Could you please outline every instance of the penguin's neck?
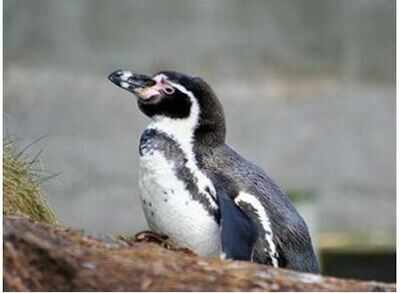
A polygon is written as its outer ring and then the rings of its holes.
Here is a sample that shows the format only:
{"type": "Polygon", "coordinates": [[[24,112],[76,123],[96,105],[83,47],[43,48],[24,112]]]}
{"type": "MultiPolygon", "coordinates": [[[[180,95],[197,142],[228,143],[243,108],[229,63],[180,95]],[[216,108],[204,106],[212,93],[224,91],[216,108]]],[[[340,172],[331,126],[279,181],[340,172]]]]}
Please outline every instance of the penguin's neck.
{"type": "Polygon", "coordinates": [[[167,116],[161,115],[154,116],[148,128],[152,128],[162,132],[169,136],[179,144],[183,151],[188,157],[189,160],[193,158],[194,161],[193,148],[194,134],[200,119],[200,109],[199,105],[195,99],[191,96],[191,106],[190,113],[188,117],[182,118],[172,118],[167,116]]]}
{"type": "Polygon", "coordinates": [[[225,135],[226,131],[225,126],[225,120],[222,108],[222,106],[216,98],[210,100],[213,102],[207,103],[202,102],[201,104],[190,94],[191,100],[191,105],[190,114],[184,118],[173,118],[163,115],[157,115],[152,117],[152,123],[147,127],[161,131],[169,136],[182,146],[182,150],[186,153],[193,153],[194,149],[201,149],[205,150],[225,144],[225,135]],[[202,107],[204,111],[200,111],[200,106],[202,107]],[[196,148],[194,148],[194,144],[196,144],[196,148]],[[209,109],[210,107],[215,109],[209,109]]]}
{"type": "Polygon", "coordinates": [[[196,125],[197,121],[195,121],[189,117],[185,119],[175,119],[167,117],[154,117],[153,121],[148,125],[147,129],[154,129],[161,132],[165,134],[175,141],[181,148],[184,153],[190,157],[193,152],[194,132],[196,125]]]}

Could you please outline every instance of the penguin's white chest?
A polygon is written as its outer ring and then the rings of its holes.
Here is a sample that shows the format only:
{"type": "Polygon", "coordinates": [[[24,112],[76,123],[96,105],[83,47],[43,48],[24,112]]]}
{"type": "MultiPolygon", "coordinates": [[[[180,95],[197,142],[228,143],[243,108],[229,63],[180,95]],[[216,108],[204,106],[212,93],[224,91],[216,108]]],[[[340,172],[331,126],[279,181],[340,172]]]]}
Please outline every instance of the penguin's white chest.
{"type": "Polygon", "coordinates": [[[141,190],[141,194],[143,209],[148,223],[151,229],[156,232],[167,235],[170,239],[180,246],[187,247],[202,256],[218,256],[221,252],[220,229],[214,218],[208,212],[200,202],[194,200],[184,181],[176,175],[179,167],[164,157],[162,152],[156,150],[144,153],[140,158],[140,172],[139,185],[141,190]]]}

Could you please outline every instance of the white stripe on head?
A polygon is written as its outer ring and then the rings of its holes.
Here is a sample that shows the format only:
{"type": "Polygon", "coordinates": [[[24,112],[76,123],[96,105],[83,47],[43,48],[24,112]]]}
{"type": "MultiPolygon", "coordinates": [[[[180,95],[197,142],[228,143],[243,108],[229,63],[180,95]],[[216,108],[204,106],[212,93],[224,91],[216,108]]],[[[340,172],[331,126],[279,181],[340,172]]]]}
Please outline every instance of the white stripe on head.
{"type": "Polygon", "coordinates": [[[269,255],[272,261],[272,265],[275,267],[278,267],[278,258],[277,260],[278,255],[275,244],[273,241],[273,234],[272,230],[271,223],[265,209],[258,199],[254,195],[244,192],[240,192],[238,196],[234,200],[237,205],[242,202],[251,206],[254,210],[260,220],[261,224],[265,231],[265,239],[269,246],[269,252],[265,249],[269,255]]]}
{"type": "MultiPolygon", "coordinates": [[[[194,132],[198,123],[200,112],[200,108],[198,102],[193,93],[181,85],[168,80],[167,83],[177,90],[185,94],[190,98],[191,104],[190,113],[188,117],[184,118],[174,118],[158,115],[153,117],[153,122],[146,128],[151,129],[156,129],[165,133],[177,142],[188,159],[186,166],[192,171],[198,182],[197,183],[200,193],[204,194],[207,197],[212,197],[216,200],[216,192],[213,184],[209,178],[198,168],[193,151],[193,140],[194,132]]],[[[160,74],[154,77],[155,81],[159,82],[163,79],[167,80],[167,76],[160,74]]],[[[213,199],[209,198],[210,206],[217,209],[217,205],[213,199]]]]}
{"type": "Polygon", "coordinates": [[[163,80],[167,80],[169,78],[165,75],[163,74],[159,74],[155,76],[154,75],[153,80],[154,80],[158,83],[159,83],[163,80]]]}

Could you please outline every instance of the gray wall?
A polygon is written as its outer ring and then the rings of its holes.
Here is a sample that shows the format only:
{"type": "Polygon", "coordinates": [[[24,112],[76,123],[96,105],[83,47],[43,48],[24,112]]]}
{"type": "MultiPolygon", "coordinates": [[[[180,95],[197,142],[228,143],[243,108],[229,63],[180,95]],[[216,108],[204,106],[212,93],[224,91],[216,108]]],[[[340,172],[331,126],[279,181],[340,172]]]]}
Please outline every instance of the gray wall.
{"type": "Polygon", "coordinates": [[[94,0],[48,1],[6,0],[4,5],[5,23],[5,62],[7,67],[10,63],[43,66],[49,66],[71,70],[79,69],[98,73],[109,66],[131,66],[145,70],[168,66],[196,72],[242,76],[243,72],[250,75],[259,74],[273,68],[293,72],[307,72],[318,74],[325,71],[340,75],[351,74],[358,78],[377,78],[393,82],[395,39],[394,15],[395,1],[379,0],[340,0],[330,1],[308,0],[242,1],[238,0],[206,1],[153,1],[104,1],[94,0]]]}

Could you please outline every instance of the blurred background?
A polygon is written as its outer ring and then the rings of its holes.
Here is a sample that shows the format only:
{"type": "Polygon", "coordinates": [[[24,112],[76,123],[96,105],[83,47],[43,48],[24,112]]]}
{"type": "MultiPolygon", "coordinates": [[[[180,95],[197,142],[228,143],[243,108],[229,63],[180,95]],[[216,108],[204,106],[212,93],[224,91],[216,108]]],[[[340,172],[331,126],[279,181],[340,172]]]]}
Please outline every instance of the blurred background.
{"type": "Polygon", "coordinates": [[[296,0],[242,1],[236,0],[172,1],[40,0],[4,0],[4,135],[22,148],[34,142],[27,150],[33,155],[42,150],[41,159],[42,168],[49,174],[60,174],[44,183],[46,196],[61,222],[93,234],[133,234],[147,228],[140,204],[137,182],[138,139],[148,121],[137,109],[134,97],[112,85],[107,79],[108,74],[119,67],[150,74],[167,69],[201,76],[212,85],[225,107],[228,131],[227,141],[243,155],[260,165],[289,194],[309,225],[325,274],[346,277],[395,281],[396,198],[395,167],[395,1],[387,0],[296,0]]]}

